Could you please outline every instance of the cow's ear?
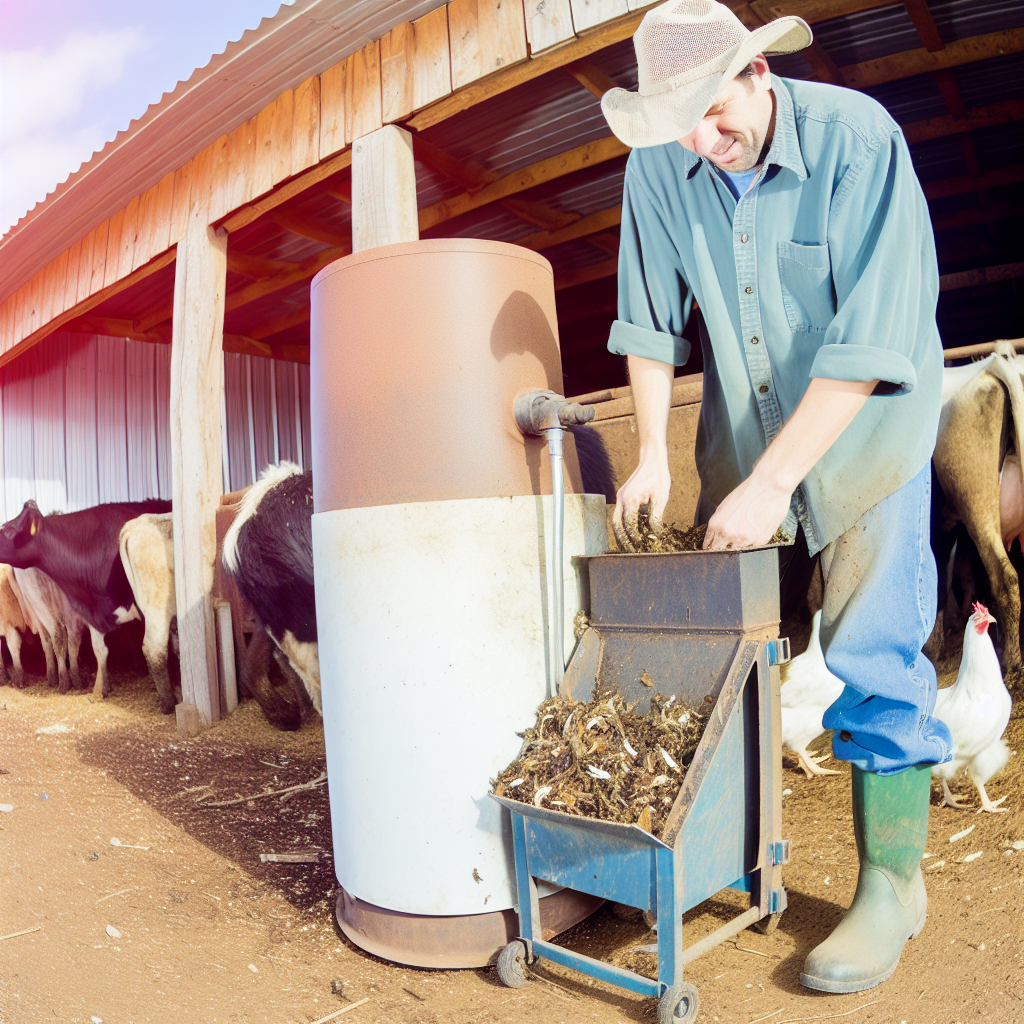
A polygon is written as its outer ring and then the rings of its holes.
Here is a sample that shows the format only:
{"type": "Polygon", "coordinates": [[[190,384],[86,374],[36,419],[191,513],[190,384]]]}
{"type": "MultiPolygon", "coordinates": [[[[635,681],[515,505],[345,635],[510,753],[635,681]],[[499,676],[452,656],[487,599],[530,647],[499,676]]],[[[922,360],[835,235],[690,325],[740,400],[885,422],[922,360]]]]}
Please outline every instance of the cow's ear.
{"type": "Polygon", "coordinates": [[[42,531],[44,518],[33,502],[29,508],[28,504],[25,509],[26,521],[23,530],[23,536],[27,534],[26,540],[30,537],[34,537],[42,531]]]}

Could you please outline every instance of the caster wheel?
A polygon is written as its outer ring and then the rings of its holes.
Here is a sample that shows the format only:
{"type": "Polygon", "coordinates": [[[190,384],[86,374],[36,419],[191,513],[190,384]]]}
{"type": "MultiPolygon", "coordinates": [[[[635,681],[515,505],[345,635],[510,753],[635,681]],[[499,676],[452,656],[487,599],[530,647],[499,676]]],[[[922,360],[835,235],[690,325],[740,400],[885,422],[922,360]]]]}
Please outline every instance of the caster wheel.
{"type": "Polygon", "coordinates": [[[506,987],[517,988],[524,986],[527,980],[526,973],[527,951],[524,943],[518,940],[513,940],[502,949],[498,956],[495,969],[499,979],[506,987]]]}
{"type": "Polygon", "coordinates": [[[666,990],[659,1001],[657,1024],[691,1024],[696,1021],[699,1008],[699,997],[697,989],[691,984],[683,982],[666,990]]]}

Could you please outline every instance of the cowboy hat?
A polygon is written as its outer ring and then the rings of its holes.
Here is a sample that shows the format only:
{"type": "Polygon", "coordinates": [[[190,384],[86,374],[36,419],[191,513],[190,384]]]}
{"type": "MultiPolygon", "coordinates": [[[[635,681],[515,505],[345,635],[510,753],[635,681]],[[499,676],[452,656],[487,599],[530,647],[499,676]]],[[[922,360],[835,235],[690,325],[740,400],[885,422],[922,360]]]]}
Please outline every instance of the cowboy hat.
{"type": "Polygon", "coordinates": [[[688,135],[704,116],[724,84],[736,77],[756,55],[796,52],[812,43],[812,32],[805,21],[795,16],[781,17],[750,32],[726,5],[709,0],[670,0],[647,13],[633,37],[638,69],[638,92],[615,87],[604,94],[601,108],[615,136],[632,148],[662,145],[688,135]]]}

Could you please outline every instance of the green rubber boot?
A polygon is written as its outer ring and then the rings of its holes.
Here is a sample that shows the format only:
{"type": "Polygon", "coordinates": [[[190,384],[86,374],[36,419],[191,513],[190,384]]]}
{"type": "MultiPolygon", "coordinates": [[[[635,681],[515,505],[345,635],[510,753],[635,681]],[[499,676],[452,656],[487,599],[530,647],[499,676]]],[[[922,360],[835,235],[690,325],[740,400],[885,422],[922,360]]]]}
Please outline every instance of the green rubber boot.
{"type": "Polygon", "coordinates": [[[920,934],[926,919],[926,892],[920,865],[926,842],[930,796],[931,765],[916,765],[897,774],[883,776],[851,766],[854,827],[860,864],[857,888],[850,910],[828,938],[809,953],[800,977],[801,984],[812,989],[836,993],[851,993],[878,986],[894,973],[906,941],[920,934]]]}

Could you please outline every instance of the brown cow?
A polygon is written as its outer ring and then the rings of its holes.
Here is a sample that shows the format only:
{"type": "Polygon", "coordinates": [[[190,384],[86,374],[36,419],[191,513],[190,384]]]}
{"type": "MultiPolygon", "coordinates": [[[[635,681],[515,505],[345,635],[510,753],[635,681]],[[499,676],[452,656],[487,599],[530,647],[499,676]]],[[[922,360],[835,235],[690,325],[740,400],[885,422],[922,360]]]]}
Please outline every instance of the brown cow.
{"type": "Polygon", "coordinates": [[[1001,663],[1007,685],[1015,690],[1024,682],[1019,629],[1021,604],[1018,579],[1007,553],[1000,505],[1012,501],[1018,481],[1004,478],[1004,473],[1020,471],[1020,456],[1024,449],[1024,387],[1011,344],[1000,343],[994,355],[981,364],[947,370],[943,405],[933,464],[944,498],[937,550],[940,568],[945,564],[951,544],[943,548],[942,537],[950,537],[957,522],[962,522],[977,549],[989,579],[993,609],[1000,628],[1003,647],[1001,663]]]}

